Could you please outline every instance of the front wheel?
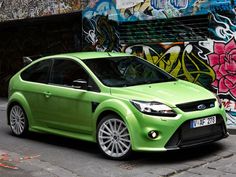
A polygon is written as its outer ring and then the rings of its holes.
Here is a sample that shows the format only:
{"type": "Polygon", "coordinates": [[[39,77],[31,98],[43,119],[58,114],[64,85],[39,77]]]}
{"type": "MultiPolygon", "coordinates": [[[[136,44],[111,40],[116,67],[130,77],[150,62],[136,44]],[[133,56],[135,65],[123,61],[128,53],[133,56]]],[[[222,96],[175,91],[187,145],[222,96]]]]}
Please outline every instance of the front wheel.
{"type": "Polygon", "coordinates": [[[23,109],[20,105],[16,104],[10,108],[9,115],[9,119],[10,127],[12,131],[12,133],[16,136],[23,136],[27,133],[28,129],[28,123],[26,115],[23,109]]]}
{"type": "Polygon", "coordinates": [[[97,134],[97,141],[100,148],[103,153],[108,157],[112,159],[122,159],[126,158],[130,155],[131,151],[131,142],[130,137],[127,126],[126,125],[123,120],[121,120],[118,116],[112,115],[108,115],[103,118],[98,125],[97,134]]]}

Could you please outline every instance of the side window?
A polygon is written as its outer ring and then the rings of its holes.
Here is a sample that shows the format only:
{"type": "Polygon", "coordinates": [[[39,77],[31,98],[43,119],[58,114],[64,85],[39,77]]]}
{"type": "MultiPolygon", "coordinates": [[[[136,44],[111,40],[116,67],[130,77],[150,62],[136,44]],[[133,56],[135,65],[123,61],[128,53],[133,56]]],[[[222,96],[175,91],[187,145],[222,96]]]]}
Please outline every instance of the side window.
{"type": "Polygon", "coordinates": [[[80,79],[86,80],[87,81],[91,88],[91,90],[96,91],[97,87],[96,85],[89,76],[87,72],[82,68],[82,66],[75,62],[71,60],[63,59],[55,59],[51,73],[51,79],[50,83],[53,84],[72,87],[71,86],[73,85],[73,81],[80,79]]]}
{"type": "Polygon", "coordinates": [[[25,70],[21,73],[21,78],[24,80],[34,82],[44,83],[48,83],[50,67],[51,65],[51,60],[45,60],[34,64],[25,70]]]}

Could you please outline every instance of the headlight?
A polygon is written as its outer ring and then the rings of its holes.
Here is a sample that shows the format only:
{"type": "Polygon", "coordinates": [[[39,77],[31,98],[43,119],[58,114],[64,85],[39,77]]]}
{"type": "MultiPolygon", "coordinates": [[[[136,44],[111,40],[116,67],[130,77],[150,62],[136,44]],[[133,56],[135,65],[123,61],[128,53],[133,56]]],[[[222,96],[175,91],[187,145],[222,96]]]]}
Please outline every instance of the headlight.
{"type": "Polygon", "coordinates": [[[160,116],[171,117],[175,117],[177,115],[175,111],[173,110],[168,106],[162,103],[158,102],[154,102],[138,101],[132,100],[131,103],[141,112],[145,114],[160,116]]]}

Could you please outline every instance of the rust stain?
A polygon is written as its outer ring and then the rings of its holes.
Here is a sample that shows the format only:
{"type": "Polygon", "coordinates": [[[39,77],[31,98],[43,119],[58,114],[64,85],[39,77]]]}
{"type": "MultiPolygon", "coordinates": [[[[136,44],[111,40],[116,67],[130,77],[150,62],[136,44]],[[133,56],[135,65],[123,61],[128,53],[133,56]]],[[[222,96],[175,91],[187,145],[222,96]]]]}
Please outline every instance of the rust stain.
{"type": "Polygon", "coordinates": [[[20,169],[18,167],[9,165],[2,163],[0,163],[0,167],[11,169],[16,170],[20,169]]]}
{"type": "Polygon", "coordinates": [[[12,158],[9,154],[5,153],[4,154],[0,154],[0,167],[9,169],[17,170],[20,169],[16,166],[18,162],[19,163],[24,162],[24,161],[37,158],[41,156],[40,155],[28,156],[24,156],[12,158]],[[14,165],[13,165],[9,163],[14,163],[14,165]]]}

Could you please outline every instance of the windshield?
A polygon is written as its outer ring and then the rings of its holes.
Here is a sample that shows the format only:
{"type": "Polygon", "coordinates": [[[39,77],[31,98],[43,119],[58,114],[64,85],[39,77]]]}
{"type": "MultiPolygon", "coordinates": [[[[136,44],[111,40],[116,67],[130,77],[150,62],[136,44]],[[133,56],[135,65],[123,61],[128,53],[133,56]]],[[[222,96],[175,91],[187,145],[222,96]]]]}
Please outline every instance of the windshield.
{"type": "Polygon", "coordinates": [[[134,56],[130,56],[126,57],[120,57],[92,59],[83,60],[85,64],[89,67],[104,85],[111,87],[119,87],[139,85],[150,83],[157,83],[171,81],[175,81],[176,79],[171,76],[157,67],[144,60],[141,59],[134,56]]]}

